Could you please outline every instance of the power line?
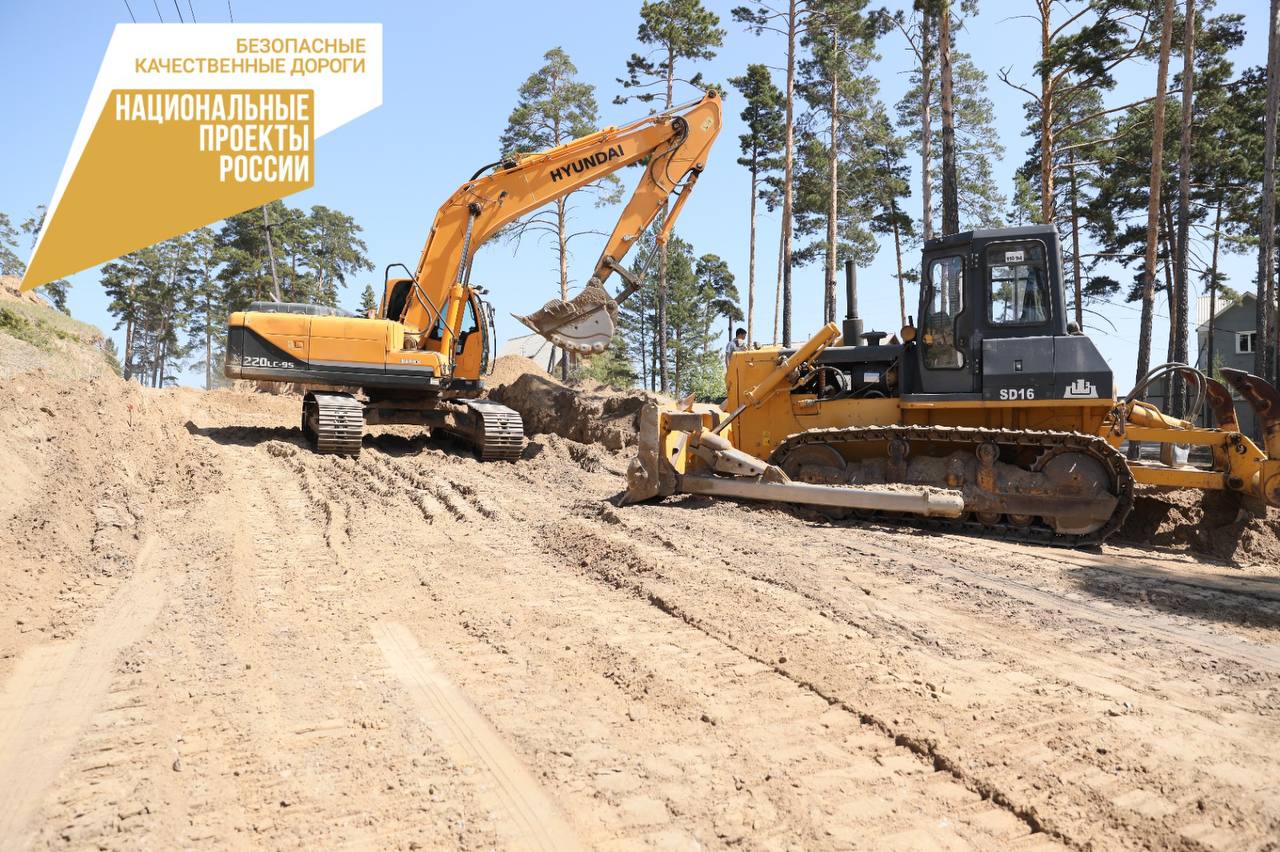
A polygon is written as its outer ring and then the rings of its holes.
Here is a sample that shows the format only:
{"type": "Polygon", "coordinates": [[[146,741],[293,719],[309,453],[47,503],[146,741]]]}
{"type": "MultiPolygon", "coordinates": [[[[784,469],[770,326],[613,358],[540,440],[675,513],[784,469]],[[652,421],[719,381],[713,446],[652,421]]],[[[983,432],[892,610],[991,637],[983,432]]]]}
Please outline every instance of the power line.
{"type": "Polygon", "coordinates": [[[193,23],[196,23],[196,18],[192,4],[192,0],[187,0],[190,14],[193,23]]]}
{"type": "Polygon", "coordinates": [[[181,24],[186,22],[182,14],[179,6],[177,0],[174,0],[175,9],[179,16],[181,24]]]}
{"type": "Polygon", "coordinates": [[[130,16],[133,23],[137,24],[136,18],[133,13],[129,5],[128,0],[124,0],[124,4],[125,4],[130,16]]]}
{"type": "Polygon", "coordinates": [[[228,12],[229,18],[231,23],[234,23],[234,16],[232,12],[232,7],[231,0],[227,0],[228,12]]]}
{"type": "Polygon", "coordinates": [[[163,18],[158,5],[158,0],[153,0],[153,4],[158,17],[163,24],[163,18]]]}

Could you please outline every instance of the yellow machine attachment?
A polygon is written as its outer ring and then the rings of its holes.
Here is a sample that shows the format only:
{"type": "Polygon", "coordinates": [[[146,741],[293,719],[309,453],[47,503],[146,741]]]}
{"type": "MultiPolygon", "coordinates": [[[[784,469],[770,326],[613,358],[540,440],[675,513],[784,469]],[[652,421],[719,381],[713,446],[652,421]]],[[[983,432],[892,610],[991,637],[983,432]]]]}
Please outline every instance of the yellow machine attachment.
{"type": "MultiPolygon", "coordinates": [[[[639,451],[627,474],[629,503],[680,493],[805,503],[839,516],[850,508],[861,516],[928,518],[929,526],[1067,546],[1096,545],[1119,528],[1132,507],[1136,483],[1237,493],[1243,500],[1280,507],[1280,394],[1265,381],[1240,371],[1221,371],[1238,395],[1257,411],[1263,432],[1263,449],[1239,430],[1231,395],[1223,384],[1183,364],[1157,368],[1126,400],[1114,398],[1110,369],[1090,341],[1067,324],[1055,230],[1046,226],[958,234],[927,244],[918,329],[910,324],[902,330],[902,342],[881,343],[882,334],[865,335],[866,345],[850,345],[833,323],[795,350],[767,347],[734,353],[726,374],[727,398],[722,405],[651,405],[642,416],[639,451]],[[1147,386],[1178,374],[1193,391],[1192,415],[1175,420],[1140,399],[1147,386]],[[1126,442],[1160,448],[1155,457],[1130,460],[1120,448],[1126,442]],[[1196,426],[1194,413],[1205,402],[1218,425],[1214,429],[1196,426]]],[[[844,337],[858,334],[858,322],[846,319],[844,337]]]]}

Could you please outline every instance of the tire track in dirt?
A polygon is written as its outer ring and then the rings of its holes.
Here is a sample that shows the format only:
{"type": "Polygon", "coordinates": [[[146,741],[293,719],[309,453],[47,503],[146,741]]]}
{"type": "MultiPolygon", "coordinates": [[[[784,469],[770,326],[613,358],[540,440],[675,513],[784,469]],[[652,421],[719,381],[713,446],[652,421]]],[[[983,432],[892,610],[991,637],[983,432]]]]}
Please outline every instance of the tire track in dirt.
{"type": "Polygon", "coordinates": [[[95,712],[106,697],[114,672],[114,662],[120,651],[143,637],[165,602],[165,586],[158,567],[160,543],[152,536],[140,547],[133,575],[111,596],[98,619],[75,640],[43,644],[27,649],[8,679],[0,705],[0,778],[7,780],[0,787],[0,839],[27,837],[30,820],[95,712]]]}
{"type": "MultiPolygon", "coordinates": [[[[1129,776],[1131,787],[1117,782],[1115,757],[1099,745],[1102,756],[1080,760],[1069,755],[1093,751],[1092,745],[1098,742],[1098,717],[1090,714],[1071,723],[1068,708],[1080,706],[1080,685],[1070,684],[1056,701],[1055,672],[1048,668],[1026,675],[1015,661],[995,666],[977,657],[967,671],[953,654],[944,653],[931,674],[928,667],[905,665],[901,649],[920,646],[911,654],[928,659],[930,646],[936,646],[936,636],[916,634],[891,641],[881,655],[889,667],[858,665],[864,673],[854,680],[837,675],[833,663],[840,659],[838,629],[827,623],[832,607],[831,594],[816,590],[796,609],[802,631],[818,636],[824,632],[832,636],[831,651],[824,651],[822,641],[787,642],[789,656],[797,658],[778,668],[804,682],[824,684],[823,690],[835,696],[862,696],[852,706],[865,707],[868,699],[881,709],[876,713],[883,720],[905,710],[920,733],[909,736],[925,745],[937,743],[947,758],[980,784],[993,785],[1022,802],[1019,807],[1068,836],[1088,837],[1095,830],[1088,822],[1062,821],[1054,811],[1072,812],[1066,801],[1074,798],[1089,803],[1087,807],[1126,835],[1140,837],[1149,832],[1163,833],[1172,846],[1198,847],[1207,833],[1235,837],[1234,842],[1247,846],[1268,835],[1277,823],[1277,814],[1270,806],[1257,807],[1267,800],[1257,798],[1259,791],[1254,791],[1254,805],[1237,808],[1232,794],[1220,789],[1222,779],[1207,775],[1203,769],[1181,770],[1181,778],[1167,778],[1169,789],[1198,790],[1200,799],[1187,817],[1177,817],[1186,811],[1182,801],[1169,802],[1160,794],[1165,782],[1143,776],[1152,758],[1143,758],[1136,771],[1122,771],[1119,777],[1129,776]],[[956,700],[937,693],[933,685],[951,678],[954,691],[958,673],[960,683],[971,678],[985,690],[995,687],[996,698],[1004,696],[1017,708],[1013,717],[1002,713],[999,704],[994,705],[1001,721],[990,729],[976,728],[973,737],[957,737],[957,732],[974,727],[971,722],[959,723],[956,712],[942,712],[956,700]],[[1010,752],[1026,763],[1021,773],[1011,774],[1007,765],[989,764],[982,756],[1010,752]],[[1044,722],[1043,741],[1028,743],[1023,728],[1028,713],[1044,722]],[[903,705],[904,693],[916,692],[925,717],[921,721],[903,705]],[[1227,815],[1233,827],[1228,832],[1215,820],[1227,815]],[[887,682],[887,687],[876,686],[866,689],[866,680],[887,682]],[[1009,682],[1000,676],[1006,670],[1020,679],[1009,682]],[[1047,685],[1050,693],[1042,699],[1034,694],[1047,685]],[[1037,780],[1032,787],[1021,777],[1024,773],[1037,780]],[[1043,705],[1034,712],[1025,705],[1030,696],[1032,705],[1043,705]],[[1219,816],[1205,820],[1202,809],[1219,816]],[[1070,784],[1063,785],[1063,776],[1073,779],[1070,784]],[[937,719],[941,724],[929,724],[929,718],[937,719]],[[1046,799],[1045,790],[1055,793],[1046,799]],[[1008,780],[992,782],[1001,776],[1008,780]],[[1014,796],[1013,790],[1025,791],[1014,796]]],[[[701,579],[692,582],[671,572],[649,569],[623,578],[636,585],[639,593],[653,597],[666,606],[677,606],[703,628],[732,641],[755,616],[749,612],[757,607],[724,609],[718,594],[708,598],[710,585],[730,592],[730,598],[740,601],[762,600],[759,588],[752,590],[751,582],[761,571],[831,577],[837,587],[850,588],[845,570],[821,573],[807,570],[811,560],[797,553],[795,558],[788,557],[785,535],[775,539],[781,549],[769,562],[726,552],[720,543],[736,537],[732,526],[720,529],[718,538],[693,537],[701,547],[687,552],[687,558],[698,565],[703,576],[710,569],[716,580],[701,579]],[[734,566],[745,561],[755,567],[745,571],[734,566]]],[[[950,577],[940,586],[920,590],[900,602],[907,605],[898,612],[918,616],[912,610],[923,610],[933,617],[913,617],[912,621],[933,633],[933,626],[955,621],[953,597],[956,591],[945,588],[950,577]],[[927,599],[946,602],[930,610],[927,599]]],[[[688,513],[662,506],[654,512],[621,513],[636,524],[623,524],[621,529],[641,538],[646,545],[656,521],[659,528],[675,526],[673,517],[688,513]]],[[[1183,731],[1197,730],[1201,748],[1212,748],[1215,733],[1236,739],[1237,759],[1247,754],[1242,749],[1256,733],[1233,732],[1227,724],[1199,724],[1194,715],[1180,719],[1183,731]]],[[[1054,658],[1052,647],[1027,636],[1013,634],[981,650],[984,657],[1013,641],[1020,652],[1016,657],[1037,659],[1037,654],[1043,653],[1046,664],[1054,658]]],[[[868,621],[866,610],[848,615],[844,623],[865,630],[878,621],[874,616],[868,621]]],[[[874,569],[870,575],[878,581],[865,595],[876,593],[875,602],[879,607],[886,597],[882,593],[891,589],[874,569]]],[[[1068,670],[1088,671],[1092,666],[1088,657],[1077,656],[1059,661],[1068,670]]],[[[847,561],[836,556],[842,545],[836,544],[835,551],[824,556],[849,565],[861,564],[879,569],[874,560],[868,565],[865,556],[847,561]]],[[[963,622],[964,636],[971,636],[992,614],[963,622]]],[[[1148,700],[1167,701],[1165,684],[1157,683],[1154,694],[1148,686],[1148,700]]],[[[908,565],[921,565],[924,575],[930,574],[932,560],[917,556],[908,565]]],[[[827,536],[821,532],[809,532],[813,547],[821,548],[827,536]]],[[[857,550],[876,549],[862,540],[864,536],[852,533],[857,550]]],[[[1040,613],[1057,610],[1057,602],[1041,599],[1040,613]]],[[[1085,686],[1086,695],[1091,687],[1109,687],[1104,676],[1085,686]]],[[[905,557],[901,550],[886,555],[901,564],[905,557]]],[[[664,556],[657,550],[648,557],[656,566],[664,556]]],[[[1145,741],[1145,748],[1163,745],[1159,739],[1145,741]]],[[[766,594],[763,599],[777,605],[776,594],[766,594]]],[[[1105,706],[1095,705],[1096,711],[1106,720],[1105,706]]],[[[884,632],[882,628],[872,630],[871,639],[884,632]]],[[[1238,788],[1242,798],[1246,798],[1248,787],[1238,788]]],[[[755,536],[768,535],[768,530],[757,530],[755,536]]],[[[784,521],[767,527],[787,527],[784,521]]],[[[767,633],[769,626],[755,628],[767,633]]],[[[993,626],[1003,620],[996,617],[993,626]]],[[[773,620],[766,617],[765,626],[773,620]]],[[[1148,705],[1161,710],[1161,705],[1148,705]]]]}
{"type": "MultiPolygon", "coordinates": [[[[1009,844],[1053,846],[1047,837],[965,788],[880,733],[862,730],[859,720],[746,657],[621,591],[601,592],[594,578],[563,572],[577,563],[528,544],[554,535],[547,527],[510,520],[530,513],[544,519],[559,510],[533,491],[504,500],[504,520],[494,526],[483,519],[451,520],[449,559],[435,560],[421,581],[432,591],[433,614],[465,606],[462,631],[480,644],[464,661],[500,657],[500,670],[520,669],[538,659],[541,681],[573,685],[574,707],[549,708],[532,720],[525,705],[514,737],[536,756],[564,750],[563,740],[547,733],[573,729],[572,715],[548,725],[559,714],[573,714],[605,752],[569,748],[590,758],[598,794],[617,804],[618,816],[605,820],[651,819],[663,825],[671,812],[699,837],[732,843],[747,838],[807,838],[816,843],[856,844],[868,836],[906,847],[969,842],[988,848],[1009,844]],[[738,795],[706,803],[676,780],[703,765],[732,772],[738,795]],[[649,770],[667,778],[657,788],[672,790],[660,811],[652,796],[634,796],[635,786],[649,770]],[[813,803],[829,797],[859,802],[852,812],[824,807],[812,813],[813,803]],[[650,732],[618,742],[609,734],[622,718],[626,727],[650,732]],[[523,647],[534,622],[549,640],[542,648],[523,647]],[[507,620],[495,619],[485,601],[506,601],[507,620]],[[451,594],[450,576],[465,577],[465,595],[451,594]],[[552,610],[541,590],[549,581],[557,587],[552,610]],[[600,716],[591,696],[613,708],[600,716]],[[673,755],[664,762],[645,761],[654,753],[673,755]],[[883,785],[891,779],[894,791],[886,797],[883,785]],[[501,552],[484,542],[504,542],[501,552]],[[636,753],[636,739],[648,745],[636,753]]],[[[445,481],[464,494],[473,487],[461,466],[433,465],[410,476],[418,489],[445,481]]],[[[487,669],[481,679],[495,695],[526,692],[487,669]]],[[[441,639],[459,629],[436,615],[428,632],[441,639]]],[[[570,775],[560,787],[573,798],[580,780],[570,775]]],[[[459,674],[466,682],[478,677],[465,661],[459,674]]],[[[496,711],[496,724],[513,724],[508,712],[496,711]]],[[[543,771],[556,773],[557,767],[542,758],[543,771]]],[[[485,708],[511,704],[500,698],[485,708]]],[[[460,664],[451,654],[451,672],[460,664]]]]}
{"type": "Polygon", "coordinates": [[[503,823],[516,829],[509,835],[499,834],[499,840],[506,846],[570,852],[584,848],[533,777],[461,691],[443,675],[418,644],[412,633],[399,623],[383,621],[373,625],[374,638],[386,658],[392,672],[401,680],[423,712],[425,722],[457,766],[482,770],[479,776],[473,776],[483,799],[506,814],[503,823]]]}

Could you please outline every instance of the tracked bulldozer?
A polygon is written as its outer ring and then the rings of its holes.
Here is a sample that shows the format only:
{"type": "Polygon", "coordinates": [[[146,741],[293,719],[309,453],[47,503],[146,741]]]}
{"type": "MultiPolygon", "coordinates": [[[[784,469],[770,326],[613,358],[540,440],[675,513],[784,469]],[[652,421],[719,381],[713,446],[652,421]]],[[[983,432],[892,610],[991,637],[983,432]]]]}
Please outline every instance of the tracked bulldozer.
{"type": "Polygon", "coordinates": [[[659,244],[665,242],[703,168],[721,125],[721,101],[713,90],[697,100],[619,127],[610,127],[549,150],[525,154],[482,167],[439,208],[415,270],[396,263],[386,267],[383,297],[374,317],[358,316],[325,306],[261,301],[230,316],[224,373],[230,378],[303,385],[302,431],[318,453],[358,455],[365,424],[410,424],[437,430],[471,445],[483,461],[518,458],[523,445],[523,425],[518,412],[479,396],[495,359],[495,318],[485,290],[470,280],[476,249],[511,221],[631,164],[643,164],[641,178],[622,212],[583,291],[570,300],[554,300],[532,314],[515,318],[566,352],[602,352],[613,338],[618,305],[637,289],[640,282],[621,262],[675,194],[676,198],[655,237],[659,244]],[[626,283],[611,297],[604,286],[614,272],[626,283]],[[408,275],[391,277],[397,267],[408,275]]]}
{"type": "MultiPolygon", "coordinates": [[[[1280,394],[1267,382],[1241,371],[1221,369],[1222,382],[1185,365],[1163,365],[1123,398],[1115,395],[1112,371],[1091,340],[1068,320],[1059,237],[1051,226],[965,232],[925,243],[917,326],[909,320],[898,341],[886,342],[884,333],[864,333],[854,308],[841,329],[831,322],[796,350],[772,346],[737,352],[729,358],[724,405],[652,404],[642,414],[639,450],[628,471],[628,503],[683,493],[809,504],[837,517],[879,518],[1065,546],[1097,545],[1119,528],[1132,508],[1136,484],[1237,493],[1244,504],[1280,506],[1280,394]],[[1171,417],[1141,398],[1146,389],[1178,375],[1191,391],[1191,412],[1184,418],[1171,417]],[[1262,448],[1239,429],[1232,394],[1256,410],[1262,427],[1262,448]],[[1125,443],[1158,447],[1155,457],[1131,458],[1125,443]],[[1196,425],[1200,406],[1207,406],[1215,426],[1196,425]]],[[[850,268],[849,304],[857,304],[850,268]]]]}

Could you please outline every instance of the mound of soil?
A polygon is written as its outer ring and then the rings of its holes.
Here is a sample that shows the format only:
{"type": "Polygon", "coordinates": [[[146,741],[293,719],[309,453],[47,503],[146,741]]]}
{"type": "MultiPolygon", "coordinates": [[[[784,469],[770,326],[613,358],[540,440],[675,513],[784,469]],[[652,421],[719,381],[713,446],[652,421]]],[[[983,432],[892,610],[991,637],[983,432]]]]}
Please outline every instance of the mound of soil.
{"type": "Polygon", "coordinates": [[[527,435],[554,434],[582,444],[599,444],[610,450],[616,451],[635,444],[640,411],[652,395],[640,390],[619,391],[600,386],[590,388],[566,386],[539,369],[522,373],[510,383],[499,386],[490,391],[490,398],[520,412],[527,435]]]}
{"type": "Polygon", "coordinates": [[[492,373],[485,379],[487,387],[494,388],[513,383],[522,376],[528,374],[543,376],[548,376],[547,372],[537,363],[531,359],[520,355],[505,355],[496,359],[492,373]]]}
{"type": "Polygon", "coordinates": [[[1133,510],[1116,537],[1136,543],[1184,549],[1241,564],[1265,564],[1280,565],[1280,509],[1245,506],[1238,494],[1223,492],[1202,492],[1195,490],[1167,490],[1139,486],[1133,510]]]}
{"type": "Polygon", "coordinates": [[[25,302],[46,307],[50,307],[49,303],[39,295],[37,289],[25,292],[20,291],[21,278],[16,276],[0,275],[0,296],[17,301],[25,302]]]}

